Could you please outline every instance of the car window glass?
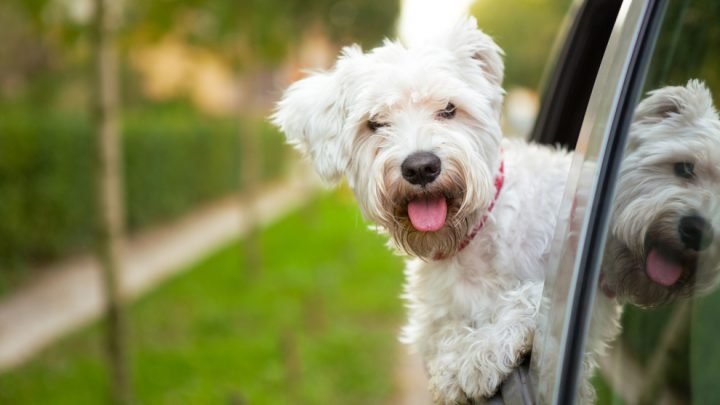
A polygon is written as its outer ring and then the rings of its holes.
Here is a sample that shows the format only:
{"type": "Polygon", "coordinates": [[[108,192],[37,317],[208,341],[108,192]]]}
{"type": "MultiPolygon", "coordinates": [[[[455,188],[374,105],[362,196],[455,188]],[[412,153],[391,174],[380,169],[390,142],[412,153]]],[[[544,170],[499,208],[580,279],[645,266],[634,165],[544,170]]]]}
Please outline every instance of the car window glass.
{"type": "Polygon", "coordinates": [[[640,404],[671,403],[720,404],[720,385],[715,381],[720,373],[720,326],[716,321],[720,316],[720,292],[716,290],[720,277],[720,120],[716,111],[720,97],[720,3],[715,0],[669,1],[644,86],[643,94],[635,110],[619,174],[587,343],[584,374],[581,378],[580,395],[586,402],[640,404]]]}
{"type": "Polygon", "coordinates": [[[585,114],[575,150],[573,162],[568,179],[562,206],[558,214],[557,225],[552,246],[547,258],[545,286],[537,323],[531,358],[530,385],[538,403],[551,403],[556,396],[559,388],[557,384],[566,331],[569,327],[568,304],[572,302],[576,274],[576,260],[581,250],[586,209],[597,174],[598,160],[607,141],[611,123],[622,95],[623,84],[629,62],[633,55],[640,27],[647,9],[641,1],[625,1],[618,14],[595,83],[585,114]]]}

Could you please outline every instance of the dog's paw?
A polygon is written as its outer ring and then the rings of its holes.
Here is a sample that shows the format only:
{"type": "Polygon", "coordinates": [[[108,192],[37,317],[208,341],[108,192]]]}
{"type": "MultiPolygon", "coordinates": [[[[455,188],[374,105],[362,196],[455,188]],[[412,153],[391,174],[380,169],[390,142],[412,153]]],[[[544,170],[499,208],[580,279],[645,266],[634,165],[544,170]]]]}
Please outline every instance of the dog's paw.
{"type": "Polygon", "coordinates": [[[449,372],[439,372],[437,373],[431,374],[429,381],[429,389],[434,403],[440,405],[460,405],[471,404],[470,399],[463,391],[459,384],[456,374],[449,372]]]}
{"type": "Polygon", "coordinates": [[[492,397],[497,391],[505,376],[502,371],[492,367],[485,369],[476,366],[469,362],[458,359],[450,360],[446,358],[442,361],[436,361],[428,367],[429,375],[429,388],[435,403],[444,405],[467,404],[484,403],[486,398],[492,397]]]}
{"type": "Polygon", "coordinates": [[[473,400],[483,402],[483,400],[492,397],[497,392],[505,377],[509,374],[500,369],[491,366],[482,368],[468,364],[466,364],[461,369],[458,376],[459,385],[465,396],[473,400]]]}

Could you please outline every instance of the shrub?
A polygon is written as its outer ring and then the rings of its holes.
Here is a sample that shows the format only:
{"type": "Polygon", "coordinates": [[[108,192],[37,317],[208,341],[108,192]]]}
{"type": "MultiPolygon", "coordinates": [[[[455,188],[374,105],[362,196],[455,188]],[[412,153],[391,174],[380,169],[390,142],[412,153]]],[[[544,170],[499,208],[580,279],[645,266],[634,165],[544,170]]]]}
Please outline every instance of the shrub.
{"type": "MultiPolygon", "coordinates": [[[[95,147],[89,117],[76,113],[42,112],[26,108],[3,107],[0,111],[0,228],[0,268],[4,269],[0,284],[12,282],[13,274],[31,265],[90,248],[97,219],[95,208],[95,147]]],[[[283,174],[285,158],[282,136],[259,119],[246,119],[241,127],[238,119],[207,118],[182,105],[167,105],[124,112],[123,135],[125,205],[127,228],[132,233],[146,226],[177,217],[204,203],[240,190],[240,128],[257,133],[262,139],[263,164],[262,178],[266,180],[283,174]]]]}
{"type": "Polygon", "coordinates": [[[88,118],[81,116],[64,116],[48,112],[24,110],[2,111],[0,122],[0,267],[24,267],[30,261],[46,260],[76,249],[87,247],[90,242],[95,221],[94,208],[94,175],[93,146],[91,142],[88,118]]]}

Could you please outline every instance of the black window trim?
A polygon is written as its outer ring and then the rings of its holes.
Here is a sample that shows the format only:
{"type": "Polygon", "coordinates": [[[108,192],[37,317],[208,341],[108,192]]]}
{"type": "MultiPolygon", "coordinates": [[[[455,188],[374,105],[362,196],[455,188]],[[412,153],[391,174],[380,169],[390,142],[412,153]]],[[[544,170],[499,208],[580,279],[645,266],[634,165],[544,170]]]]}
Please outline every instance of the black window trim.
{"type": "Polygon", "coordinates": [[[569,303],[569,325],[574,325],[568,331],[564,346],[555,404],[565,404],[574,403],[581,373],[585,342],[592,313],[592,304],[596,289],[612,205],[617,177],[627,141],[627,134],[644,81],[668,0],[646,0],[647,2],[638,34],[637,44],[630,58],[629,69],[626,81],[622,84],[618,107],[612,120],[606,145],[598,164],[599,175],[594,197],[588,210],[589,216],[584,243],[581,250],[577,282],[569,303]]]}
{"type": "Polygon", "coordinates": [[[558,52],[552,72],[544,86],[540,107],[530,139],[541,144],[558,144],[573,150],[576,143],[594,85],[622,0],[586,0],[572,5],[576,8],[565,38],[565,42],[558,52]]]}

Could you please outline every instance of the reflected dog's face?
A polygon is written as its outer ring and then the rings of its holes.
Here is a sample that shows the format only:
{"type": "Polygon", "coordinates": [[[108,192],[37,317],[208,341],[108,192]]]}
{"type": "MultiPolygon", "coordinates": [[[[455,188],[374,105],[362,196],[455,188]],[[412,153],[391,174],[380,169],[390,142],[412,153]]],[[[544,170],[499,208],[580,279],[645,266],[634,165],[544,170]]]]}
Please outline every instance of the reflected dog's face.
{"type": "Polygon", "coordinates": [[[627,302],[640,306],[657,306],[679,298],[707,292],[717,284],[720,273],[720,238],[716,235],[720,222],[720,122],[707,87],[692,79],[686,86],[668,87],[653,91],[637,108],[630,132],[629,144],[618,182],[618,190],[601,279],[601,287],[607,295],[618,297],[621,302],[627,302]]]}
{"type": "Polygon", "coordinates": [[[452,254],[478,220],[478,213],[487,209],[494,194],[494,174],[499,164],[501,135],[499,116],[504,93],[501,87],[504,69],[499,48],[489,37],[477,29],[475,19],[468,20],[434,43],[411,48],[389,41],[365,54],[356,46],[345,48],[334,67],[330,71],[313,74],[293,84],[285,93],[272,120],[286,135],[290,143],[312,159],[316,171],[328,181],[335,181],[344,176],[353,190],[364,216],[389,232],[395,245],[407,253],[424,258],[452,254]]]}

